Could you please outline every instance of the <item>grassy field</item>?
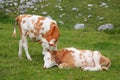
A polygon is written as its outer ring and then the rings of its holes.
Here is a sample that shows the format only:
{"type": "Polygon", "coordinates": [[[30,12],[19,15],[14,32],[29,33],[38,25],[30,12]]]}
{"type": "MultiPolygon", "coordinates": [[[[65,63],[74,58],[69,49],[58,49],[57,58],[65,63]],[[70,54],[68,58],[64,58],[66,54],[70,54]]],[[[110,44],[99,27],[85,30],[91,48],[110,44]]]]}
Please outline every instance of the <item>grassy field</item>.
{"type": "MultiPolygon", "coordinates": [[[[66,69],[58,69],[56,66],[50,69],[43,69],[43,63],[42,46],[37,43],[30,41],[32,40],[28,40],[29,42],[29,51],[31,55],[32,59],[32,61],[31,62],[27,60],[25,55],[23,52],[23,56],[20,60],[17,55],[18,55],[18,42],[20,38],[19,33],[19,31],[17,31],[17,38],[12,38],[11,36],[13,29],[14,24],[13,23],[15,18],[14,14],[7,15],[1,14],[0,19],[0,80],[120,80],[120,21],[119,23],[120,17],[120,1],[118,0],[105,0],[107,1],[101,0],[96,0],[98,1],[92,0],[65,0],[59,4],[63,9],[63,11],[58,11],[60,10],[54,7],[57,4],[54,0],[53,2],[48,0],[52,5],[43,9],[39,9],[41,10],[35,13],[40,15],[42,11],[47,11],[51,17],[55,19],[58,23],[60,29],[61,35],[59,39],[58,45],[58,49],[64,48],[67,47],[71,47],[71,46],[76,48],[83,49],[98,50],[104,55],[110,58],[112,62],[112,64],[109,70],[108,71],[90,72],[84,71],[78,68],[66,69]],[[110,23],[114,25],[114,29],[112,30],[101,31],[97,31],[97,27],[102,24],[104,24],[105,23],[110,23]],[[77,23],[84,23],[86,27],[80,30],[76,30],[72,27],[77,23]],[[108,7],[107,8],[98,6],[101,4],[100,1],[107,3],[108,7]],[[78,11],[72,11],[71,9],[75,7],[79,9],[78,11]],[[93,4],[94,6],[93,5],[89,11],[88,7],[88,4],[93,4]],[[63,13],[67,14],[65,15],[61,18],[58,16],[63,13]],[[104,19],[98,19],[98,15],[100,17],[104,17],[104,19]],[[78,17],[78,14],[83,14],[77,18],[76,19],[76,14],[78,17]],[[59,21],[63,21],[64,23],[65,24],[60,24],[59,21]],[[87,15],[92,15],[92,17],[88,18],[87,15]],[[87,18],[87,21],[83,20],[87,18]],[[54,10],[51,12],[49,11],[54,10]]],[[[45,3],[42,3],[39,5],[48,4],[46,1],[45,3]]],[[[34,13],[29,12],[29,13],[34,14],[34,13]]]]}

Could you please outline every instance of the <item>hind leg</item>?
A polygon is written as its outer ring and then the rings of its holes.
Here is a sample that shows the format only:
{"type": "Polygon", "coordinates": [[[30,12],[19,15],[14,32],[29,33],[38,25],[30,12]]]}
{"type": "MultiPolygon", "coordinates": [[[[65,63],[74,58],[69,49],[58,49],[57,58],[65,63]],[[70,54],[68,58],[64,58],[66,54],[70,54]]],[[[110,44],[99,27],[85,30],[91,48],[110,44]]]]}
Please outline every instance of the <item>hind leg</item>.
{"type": "Polygon", "coordinates": [[[101,66],[99,62],[100,62],[100,55],[98,51],[94,51],[94,54],[92,58],[93,60],[94,66],[91,67],[89,66],[86,67],[82,70],[87,71],[97,71],[102,70],[101,66]]]}
{"type": "Polygon", "coordinates": [[[18,57],[21,58],[22,58],[22,51],[23,45],[22,40],[19,40],[19,48],[18,57]]]}
{"type": "Polygon", "coordinates": [[[24,36],[22,36],[22,42],[23,48],[25,52],[27,59],[31,61],[32,60],[28,51],[28,45],[27,38],[24,36]]]}
{"type": "Polygon", "coordinates": [[[24,49],[27,59],[31,61],[32,60],[30,56],[28,51],[28,47],[27,38],[24,36],[22,36],[20,41],[19,42],[19,50],[18,55],[21,59],[22,55],[22,49],[24,49]]]}

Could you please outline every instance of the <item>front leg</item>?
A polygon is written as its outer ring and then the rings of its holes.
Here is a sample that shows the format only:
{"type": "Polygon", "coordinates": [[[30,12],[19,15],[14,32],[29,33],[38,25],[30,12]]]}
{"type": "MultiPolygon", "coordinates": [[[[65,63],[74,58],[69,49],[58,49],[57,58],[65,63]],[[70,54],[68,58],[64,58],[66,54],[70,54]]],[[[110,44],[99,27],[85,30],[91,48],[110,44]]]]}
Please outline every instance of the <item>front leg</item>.
{"type": "Polygon", "coordinates": [[[45,48],[43,48],[42,55],[44,55],[47,51],[45,48]]]}
{"type": "Polygon", "coordinates": [[[102,70],[101,67],[86,67],[82,69],[85,71],[101,71],[102,70]]]}
{"type": "Polygon", "coordinates": [[[73,67],[71,66],[67,63],[62,63],[58,65],[59,70],[60,69],[67,68],[73,67]]]}
{"type": "Polygon", "coordinates": [[[18,57],[21,58],[22,58],[22,53],[23,45],[22,40],[19,40],[19,48],[18,57]]]}
{"type": "Polygon", "coordinates": [[[43,49],[42,54],[44,55],[47,50],[48,52],[49,47],[48,43],[46,39],[43,39],[42,42],[42,47],[43,49]]]}

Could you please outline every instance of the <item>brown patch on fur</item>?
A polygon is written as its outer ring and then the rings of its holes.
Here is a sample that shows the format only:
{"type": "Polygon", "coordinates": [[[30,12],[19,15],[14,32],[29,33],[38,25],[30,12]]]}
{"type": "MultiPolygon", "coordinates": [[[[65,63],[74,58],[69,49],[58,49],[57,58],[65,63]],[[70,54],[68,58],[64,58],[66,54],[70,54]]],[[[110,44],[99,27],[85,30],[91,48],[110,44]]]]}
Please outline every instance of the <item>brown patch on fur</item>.
{"type": "Polygon", "coordinates": [[[31,33],[35,33],[34,30],[30,30],[31,33]]]}
{"type": "Polygon", "coordinates": [[[80,63],[82,64],[81,68],[83,68],[87,67],[88,63],[86,60],[86,58],[83,54],[85,53],[85,50],[80,50],[80,55],[79,53],[80,59],[84,59],[84,61],[80,63]]]}
{"type": "Polygon", "coordinates": [[[39,35],[39,31],[42,29],[45,29],[41,27],[40,26],[44,23],[40,22],[42,23],[38,26],[34,26],[35,32],[36,30],[35,36],[38,36],[39,35]]]}
{"type": "MultiPolygon", "coordinates": [[[[48,42],[53,39],[55,39],[55,43],[56,43],[58,38],[60,35],[59,28],[58,30],[58,25],[54,22],[52,22],[50,26],[50,30],[43,36],[47,39],[48,42]]],[[[55,44],[52,45],[55,46],[55,44]]]]}
{"type": "MultiPolygon", "coordinates": [[[[29,30],[31,31],[29,32],[34,34],[34,37],[32,37],[32,40],[38,42],[40,44],[43,42],[40,40],[36,40],[36,37],[39,36],[39,31],[29,30]]],[[[42,34],[41,33],[41,35],[42,35],[42,34]]]]}
{"type": "Polygon", "coordinates": [[[73,59],[72,52],[74,52],[69,50],[63,49],[62,50],[53,52],[52,55],[53,56],[54,56],[56,63],[59,64],[65,63],[67,66],[63,65],[66,67],[68,66],[69,67],[74,67],[75,66],[74,61],[74,57],[73,59]]]}
{"type": "MultiPolygon", "coordinates": [[[[38,36],[39,35],[39,31],[42,29],[43,29],[45,28],[41,28],[41,27],[43,23],[43,22],[40,21],[45,19],[45,17],[39,17],[36,23],[35,22],[34,30],[35,28],[35,32],[33,32],[35,36],[38,36]]],[[[34,23],[33,20],[32,23],[34,23]]]]}
{"type": "Polygon", "coordinates": [[[38,26],[34,27],[35,31],[34,34],[35,36],[39,36],[39,33],[41,29],[43,29],[45,28],[37,27],[38,26]]]}
{"type": "Polygon", "coordinates": [[[40,22],[40,21],[45,19],[45,17],[39,17],[36,23],[35,24],[36,26],[40,26],[44,23],[40,22]]]}

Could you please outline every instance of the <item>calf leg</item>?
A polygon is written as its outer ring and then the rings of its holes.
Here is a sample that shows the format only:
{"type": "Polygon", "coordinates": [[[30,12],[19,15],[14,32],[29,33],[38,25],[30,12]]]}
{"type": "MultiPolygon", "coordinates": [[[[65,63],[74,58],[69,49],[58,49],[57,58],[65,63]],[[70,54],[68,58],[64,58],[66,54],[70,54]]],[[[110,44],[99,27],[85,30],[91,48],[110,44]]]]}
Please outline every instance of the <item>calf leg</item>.
{"type": "Polygon", "coordinates": [[[62,63],[58,65],[58,68],[61,69],[66,68],[70,68],[75,67],[73,65],[66,63],[62,63]]]}
{"type": "Polygon", "coordinates": [[[19,48],[18,57],[21,58],[22,56],[22,51],[23,45],[22,40],[19,40],[19,48]]]}
{"type": "Polygon", "coordinates": [[[31,61],[32,60],[29,54],[28,49],[28,45],[27,40],[25,36],[22,36],[22,46],[25,52],[27,59],[31,61]]]}
{"type": "Polygon", "coordinates": [[[27,59],[31,61],[32,60],[29,54],[28,49],[28,45],[26,37],[24,37],[23,47],[25,51],[27,59]]]}
{"type": "Polygon", "coordinates": [[[68,64],[66,63],[62,63],[59,65],[58,66],[59,69],[67,68],[68,66],[68,64]]]}
{"type": "Polygon", "coordinates": [[[43,50],[42,52],[43,56],[45,52],[48,51],[49,45],[48,46],[48,41],[46,39],[42,39],[42,46],[43,50]]]}
{"type": "Polygon", "coordinates": [[[86,71],[97,71],[102,70],[101,66],[98,61],[94,61],[95,65],[96,66],[90,67],[89,66],[84,68],[83,70],[86,71]]]}
{"type": "Polygon", "coordinates": [[[96,71],[103,70],[99,67],[101,66],[97,67],[99,66],[95,67],[86,67],[82,70],[87,71],[96,71]]]}
{"type": "Polygon", "coordinates": [[[102,70],[101,65],[99,63],[100,59],[100,55],[99,52],[95,51],[92,59],[93,59],[94,66],[92,67],[90,67],[88,66],[83,69],[85,71],[97,71],[102,70]]]}

